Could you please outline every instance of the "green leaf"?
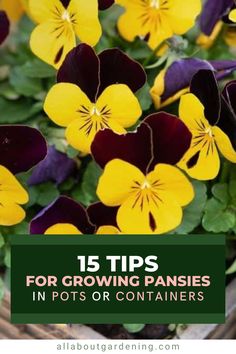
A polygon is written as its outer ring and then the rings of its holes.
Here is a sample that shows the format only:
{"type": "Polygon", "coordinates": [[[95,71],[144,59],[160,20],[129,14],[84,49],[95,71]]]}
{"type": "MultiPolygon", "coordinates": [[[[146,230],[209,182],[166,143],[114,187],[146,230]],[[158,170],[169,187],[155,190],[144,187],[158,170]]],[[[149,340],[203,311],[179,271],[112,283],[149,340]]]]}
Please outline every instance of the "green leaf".
{"type": "Polygon", "coordinates": [[[22,69],[23,67],[18,66],[13,68],[10,73],[10,84],[15,88],[16,92],[27,97],[32,97],[37,94],[43,91],[42,84],[40,79],[36,78],[27,77],[24,73],[22,69]]]}
{"type": "Polygon", "coordinates": [[[48,183],[44,183],[37,186],[38,195],[37,199],[37,203],[41,206],[46,206],[49,204],[58,197],[59,197],[59,192],[56,186],[51,182],[46,182],[48,183]]]}
{"type": "Polygon", "coordinates": [[[69,144],[66,150],[66,153],[68,157],[72,159],[76,157],[78,154],[78,150],[75,149],[71,146],[69,144]]]}
{"type": "Polygon", "coordinates": [[[9,124],[20,123],[25,121],[41,110],[41,107],[33,105],[31,100],[22,98],[16,101],[9,101],[1,97],[0,98],[0,124],[5,124],[5,123],[9,124]]]}
{"type": "Polygon", "coordinates": [[[141,331],[145,326],[145,324],[123,324],[123,326],[128,332],[132,333],[136,333],[141,331]]]}
{"type": "Polygon", "coordinates": [[[137,93],[137,97],[141,106],[143,111],[144,111],[148,110],[151,106],[152,105],[152,101],[151,96],[149,92],[150,91],[150,87],[148,83],[146,83],[137,93]]]}
{"type": "Polygon", "coordinates": [[[236,180],[231,180],[229,183],[229,193],[231,197],[231,198],[236,199],[236,180]]]}
{"type": "Polygon", "coordinates": [[[226,206],[227,205],[229,201],[228,184],[226,183],[216,183],[212,188],[212,192],[213,196],[217,199],[223,204],[226,206]]]}
{"type": "Polygon", "coordinates": [[[2,235],[0,233],[0,249],[5,243],[5,241],[2,235]]]}
{"type": "Polygon", "coordinates": [[[54,68],[51,66],[40,60],[36,58],[31,61],[26,63],[26,64],[21,67],[22,75],[23,75],[30,78],[45,78],[54,77],[56,76],[56,72],[54,68]]]}
{"type": "Polygon", "coordinates": [[[220,232],[226,232],[233,228],[236,222],[236,217],[235,213],[231,210],[226,208],[224,203],[223,205],[218,199],[212,198],[211,199],[207,201],[205,211],[205,213],[203,217],[202,224],[205,230],[209,232],[219,233],[220,232]]]}
{"type": "Polygon", "coordinates": [[[98,200],[97,197],[96,192],[98,181],[99,178],[102,172],[101,168],[93,161],[92,161],[90,162],[89,162],[85,171],[83,177],[81,185],[76,188],[75,189],[72,194],[73,198],[80,202],[86,206],[98,200]]]}
{"type": "Polygon", "coordinates": [[[235,260],[229,268],[227,269],[226,274],[227,275],[232,274],[236,272],[236,258],[235,260]]]}
{"type": "Polygon", "coordinates": [[[5,248],[5,253],[4,262],[7,267],[10,268],[11,264],[11,253],[10,248],[9,246],[5,248]]]}
{"type": "Polygon", "coordinates": [[[201,222],[203,212],[207,199],[207,190],[206,185],[202,182],[198,181],[194,181],[192,182],[195,192],[195,197],[193,201],[184,209],[183,218],[181,225],[174,231],[174,233],[181,234],[187,234],[192,232],[201,222]]]}
{"type": "Polygon", "coordinates": [[[4,295],[4,284],[2,279],[0,276],[0,301],[3,299],[4,295]]]}

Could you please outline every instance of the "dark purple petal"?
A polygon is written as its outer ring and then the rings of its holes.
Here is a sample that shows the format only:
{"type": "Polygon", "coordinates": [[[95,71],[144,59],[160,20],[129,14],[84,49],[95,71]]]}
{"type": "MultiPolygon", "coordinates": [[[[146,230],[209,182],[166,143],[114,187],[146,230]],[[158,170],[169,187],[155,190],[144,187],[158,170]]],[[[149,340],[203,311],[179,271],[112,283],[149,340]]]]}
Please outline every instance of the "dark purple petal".
{"type": "Polygon", "coordinates": [[[190,146],[192,136],[190,132],[184,123],[177,117],[168,113],[164,112],[161,112],[150,115],[143,121],[152,129],[153,143],[153,159],[151,164],[149,167],[149,171],[151,171],[157,163],[164,163],[173,165],[177,164],[189,148],[190,146]]]}
{"type": "Polygon", "coordinates": [[[214,73],[210,70],[201,70],[196,74],[195,74],[191,82],[190,89],[191,93],[198,97],[205,109],[205,118],[209,121],[210,125],[214,125],[218,122],[220,115],[221,105],[220,94],[217,82],[214,73]]]}
{"type": "Polygon", "coordinates": [[[65,196],[61,196],[48,206],[42,210],[39,214],[34,217],[30,224],[30,234],[44,234],[47,229],[52,226],[59,223],[68,223],[73,225],[78,228],[81,233],[86,234],[93,234],[96,228],[89,222],[88,215],[84,207],[76,202],[72,199],[65,196]]]}
{"type": "Polygon", "coordinates": [[[142,124],[138,127],[136,132],[130,132],[123,135],[119,135],[115,133],[111,130],[106,129],[97,133],[91,148],[92,154],[96,162],[103,168],[107,163],[113,159],[118,158],[128,162],[136,166],[145,173],[149,164],[152,159],[152,155],[151,132],[150,128],[146,124],[142,124]]]}
{"type": "Polygon", "coordinates": [[[185,88],[189,87],[192,78],[198,71],[202,69],[206,69],[213,70],[213,68],[210,63],[204,60],[199,59],[195,58],[190,58],[188,59],[181,59],[174,62],[168,69],[165,75],[164,84],[165,89],[162,98],[162,102],[174,95],[179,91],[185,88]]]}
{"type": "Polygon", "coordinates": [[[222,95],[221,110],[221,115],[217,125],[229,138],[233,147],[236,151],[236,113],[231,105],[227,103],[224,97],[222,95]]]}
{"type": "Polygon", "coordinates": [[[45,158],[47,151],[47,145],[45,140],[41,133],[37,130],[33,128],[25,126],[18,126],[2,125],[0,128],[0,165],[3,165],[8,168],[11,172],[15,174],[20,172],[24,172],[28,170],[45,158]]]}
{"type": "Polygon", "coordinates": [[[146,75],[141,65],[137,62],[133,60],[119,49],[108,49],[99,54],[100,66],[100,81],[99,94],[108,86],[114,84],[120,83],[121,84],[126,84],[134,92],[141,88],[146,82],[146,75]]]}
{"type": "Polygon", "coordinates": [[[88,215],[91,222],[98,228],[101,226],[107,226],[109,225],[117,227],[116,217],[117,215],[118,207],[109,207],[100,202],[98,202],[91,205],[87,208],[88,215]]]}
{"type": "Polygon", "coordinates": [[[65,8],[67,8],[68,7],[71,0],[60,0],[60,1],[65,8]]]}
{"type": "Polygon", "coordinates": [[[6,13],[4,11],[0,11],[0,44],[4,41],[7,36],[8,36],[10,27],[10,23],[6,13]]]}
{"type": "Polygon", "coordinates": [[[114,4],[114,0],[98,0],[99,8],[99,10],[104,10],[108,8],[114,4]]]}
{"type": "Polygon", "coordinates": [[[200,17],[200,28],[203,33],[209,36],[212,32],[216,24],[229,10],[233,5],[234,4],[234,0],[207,0],[204,5],[202,13],[200,17]]]}
{"type": "Polygon", "coordinates": [[[97,56],[92,48],[86,44],[80,44],[70,51],[67,55],[63,63],[58,72],[57,79],[58,82],[66,82],[75,84],[79,86],[84,93],[86,93],[89,98],[92,102],[95,102],[95,98],[98,90],[99,84],[99,61],[97,56]]]}
{"type": "Polygon", "coordinates": [[[28,181],[28,185],[34,185],[50,181],[56,182],[57,185],[65,181],[74,171],[76,167],[76,164],[74,160],[69,158],[66,154],[60,152],[55,149],[53,145],[48,148],[48,153],[45,159],[38,164],[34,169],[28,181]]]}

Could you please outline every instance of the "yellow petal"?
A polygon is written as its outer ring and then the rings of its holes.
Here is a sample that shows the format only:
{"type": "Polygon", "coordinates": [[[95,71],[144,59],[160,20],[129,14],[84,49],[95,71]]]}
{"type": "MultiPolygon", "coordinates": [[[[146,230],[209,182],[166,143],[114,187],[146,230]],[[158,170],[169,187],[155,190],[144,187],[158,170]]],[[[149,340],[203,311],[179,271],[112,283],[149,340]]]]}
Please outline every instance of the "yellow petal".
{"type": "Polygon", "coordinates": [[[96,45],[101,37],[102,31],[98,16],[98,0],[91,0],[87,1],[81,0],[71,0],[68,9],[67,9],[70,14],[73,14],[74,29],[81,41],[86,43],[92,46],[96,45]]]}
{"type": "Polygon", "coordinates": [[[200,46],[205,49],[208,49],[213,45],[221,30],[223,25],[223,23],[222,21],[218,21],[210,35],[211,36],[208,36],[203,33],[200,34],[197,39],[196,43],[200,46]]]}
{"type": "Polygon", "coordinates": [[[132,8],[131,6],[125,13],[120,16],[118,22],[118,29],[122,37],[131,42],[132,41],[138,36],[145,37],[148,32],[149,32],[149,28],[147,25],[143,26],[142,15],[143,17],[143,11],[141,6],[139,6],[132,4],[132,8]]]}
{"type": "Polygon", "coordinates": [[[110,206],[118,206],[122,204],[129,196],[133,192],[134,182],[138,182],[141,184],[145,178],[142,172],[136,167],[122,160],[118,159],[115,159],[107,163],[107,164],[102,175],[99,180],[97,190],[97,194],[99,198],[105,205],[110,206]]]}
{"type": "Polygon", "coordinates": [[[67,223],[58,223],[50,227],[46,230],[44,234],[49,235],[77,235],[82,234],[74,225],[67,223]]]}
{"type": "Polygon", "coordinates": [[[229,17],[230,21],[235,22],[236,22],[236,9],[234,9],[229,13],[229,17]]]}
{"type": "Polygon", "coordinates": [[[169,3],[168,17],[172,28],[175,34],[183,34],[188,31],[191,27],[193,27],[197,16],[200,14],[201,10],[201,0],[187,0],[189,1],[181,0],[171,0],[169,3]]]}
{"type": "Polygon", "coordinates": [[[97,132],[96,125],[92,123],[91,119],[88,120],[87,123],[83,120],[81,119],[76,119],[67,127],[66,132],[66,138],[70,145],[74,148],[85,154],[89,154],[90,152],[91,145],[97,132]]]}
{"type": "Polygon", "coordinates": [[[178,164],[180,168],[185,170],[191,177],[200,180],[209,180],[213,179],[218,175],[220,167],[220,161],[219,156],[214,140],[210,143],[205,143],[204,141],[196,146],[193,146],[193,143],[183,158],[178,164]]]}
{"type": "Polygon", "coordinates": [[[21,185],[10,171],[3,166],[0,166],[0,204],[3,203],[13,203],[24,204],[28,202],[28,195],[24,188],[21,185]]]}
{"type": "MultiPolygon", "coordinates": [[[[162,192],[167,191],[171,196],[172,194],[173,199],[177,201],[180,206],[185,206],[191,202],[194,196],[194,190],[192,185],[185,175],[177,168],[173,166],[165,164],[157,164],[152,172],[149,173],[147,177],[148,180],[151,184],[156,181],[159,181],[160,188],[162,192]]],[[[159,189],[157,189],[157,194],[159,193],[159,189]]]]}
{"type": "Polygon", "coordinates": [[[0,198],[0,225],[6,226],[10,226],[15,225],[21,222],[25,217],[25,212],[22,208],[22,207],[18,205],[13,202],[9,201],[2,201],[0,198]]]}
{"type": "Polygon", "coordinates": [[[154,202],[151,198],[148,203],[145,198],[141,206],[138,202],[136,196],[130,196],[121,206],[118,211],[117,218],[117,222],[121,232],[131,234],[159,234],[164,233],[176,228],[181,223],[182,217],[182,209],[172,195],[167,192],[159,191],[159,199],[155,199],[154,202]]]}
{"type": "Polygon", "coordinates": [[[151,24],[149,28],[149,35],[148,44],[151,49],[156,50],[157,47],[165,40],[172,37],[174,33],[171,27],[171,24],[168,17],[164,11],[162,11],[159,16],[159,20],[154,22],[155,21],[150,21],[151,24]]]}
{"type": "Polygon", "coordinates": [[[212,128],[216,143],[218,148],[223,156],[228,160],[234,163],[236,163],[236,152],[233,147],[228,136],[218,127],[216,126],[212,128]]]}
{"type": "Polygon", "coordinates": [[[30,12],[32,16],[36,22],[41,23],[54,18],[54,19],[60,17],[60,13],[61,15],[65,9],[60,0],[29,0],[28,4],[30,12]]]}
{"type": "Polygon", "coordinates": [[[206,128],[210,126],[204,115],[204,107],[197,97],[191,93],[181,96],[179,108],[179,116],[180,118],[194,135],[194,132],[198,131],[202,124],[206,127],[206,128]]]}
{"type": "Polygon", "coordinates": [[[20,19],[24,12],[24,10],[21,3],[20,4],[19,0],[1,0],[0,3],[0,9],[5,11],[11,21],[17,21],[20,19]]]}
{"type": "Polygon", "coordinates": [[[101,111],[108,106],[109,110],[109,117],[117,122],[125,128],[134,125],[137,121],[140,116],[141,116],[142,112],[141,108],[137,99],[133,93],[127,85],[121,84],[116,84],[110,86],[106,88],[98,99],[96,105],[99,111],[101,111]]]}
{"type": "Polygon", "coordinates": [[[113,226],[105,225],[107,226],[103,226],[99,227],[96,233],[96,234],[111,235],[120,234],[120,233],[119,229],[113,226]]]}
{"type": "Polygon", "coordinates": [[[79,87],[73,84],[67,83],[60,83],[53,86],[49,92],[46,98],[44,105],[44,109],[45,111],[52,121],[61,126],[66,127],[72,122],[77,119],[81,117],[82,113],[78,112],[80,111],[82,106],[88,107],[89,111],[91,108],[91,102],[79,87]]]}
{"type": "Polygon", "coordinates": [[[75,35],[72,26],[69,24],[61,24],[53,20],[49,20],[45,22],[38,25],[34,30],[31,35],[30,41],[30,45],[32,52],[42,60],[58,69],[61,65],[65,58],[68,52],[75,47],[76,43],[75,35]]]}

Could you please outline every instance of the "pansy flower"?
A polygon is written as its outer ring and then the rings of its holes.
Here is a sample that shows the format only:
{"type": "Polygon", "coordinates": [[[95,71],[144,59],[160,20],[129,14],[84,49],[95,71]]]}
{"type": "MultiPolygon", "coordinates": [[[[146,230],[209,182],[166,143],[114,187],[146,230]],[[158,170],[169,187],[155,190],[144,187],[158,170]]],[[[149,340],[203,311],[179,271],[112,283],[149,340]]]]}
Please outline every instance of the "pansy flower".
{"type": "Polygon", "coordinates": [[[155,49],[165,40],[173,36],[174,34],[181,35],[187,32],[194,24],[196,18],[201,10],[201,1],[199,0],[150,0],[116,0],[116,3],[124,7],[125,11],[118,20],[118,29],[122,37],[128,41],[133,41],[137,36],[145,39],[151,49],[155,49]]]}
{"type": "Polygon", "coordinates": [[[187,58],[181,59],[175,61],[167,68],[160,71],[156,78],[153,86],[150,91],[154,104],[157,109],[168,105],[174,102],[180,98],[183,94],[188,92],[191,80],[198,71],[203,69],[210,70],[214,71],[217,79],[221,79],[228,75],[236,69],[236,61],[224,60],[215,60],[209,61],[203,60],[196,58],[187,58]]]}
{"type": "Polygon", "coordinates": [[[185,125],[176,117],[162,112],[148,116],[135,132],[120,135],[108,130],[101,131],[96,136],[92,146],[92,153],[95,160],[105,170],[98,181],[97,194],[102,203],[110,207],[117,207],[117,225],[122,233],[135,234],[159,234],[167,232],[175,228],[182,222],[182,207],[190,203],[194,196],[193,187],[183,173],[175,166],[189,148],[191,140],[191,134],[185,125]],[[112,145],[112,150],[106,147],[112,145]]]}
{"type": "Polygon", "coordinates": [[[30,41],[31,48],[35,55],[44,61],[58,69],[69,51],[76,46],[76,36],[82,41],[92,46],[96,45],[100,38],[102,31],[98,16],[99,5],[101,9],[105,9],[111,5],[113,1],[99,0],[91,0],[87,1],[81,0],[29,0],[30,11],[34,19],[39,24],[32,33],[30,41]]]}
{"type": "Polygon", "coordinates": [[[204,4],[203,10],[200,17],[199,22],[200,28],[202,33],[198,38],[197,43],[203,47],[208,48],[213,44],[216,38],[220,32],[224,21],[228,22],[231,21],[236,22],[235,11],[235,0],[207,0],[204,4]]]}
{"type": "Polygon", "coordinates": [[[17,224],[23,220],[26,214],[20,205],[24,204],[28,202],[28,194],[20,184],[14,175],[18,173],[27,171],[40,161],[46,156],[47,150],[46,142],[40,133],[36,129],[25,126],[0,126],[0,225],[8,226],[17,224]]]}
{"type": "Polygon", "coordinates": [[[10,19],[10,20],[14,22],[19,20],[23,14],[25,9],[25,5],[26,7],[27,5],[28,0],[0,0],[0,10],[4,10],[7,14],[10,19]]]}
{"type": "Polygon", "coordinates": [[[8,35],[9,33],[9,29],[10,25],[9,20],[6,13],[4,11],[0,11],[0,44],[2,44],[8,35]]]}
{"type": "Polygon", "coordinates": [[[97,132],[102,129],[108,128],[118,133],[124,133],[126,128],[133,126],[141,115],[141,108],[137,99],[133,92],[135,92],[145,84],[146,77],[142,67],[118,49],[106,50],[97,56],[91,47],[85,44],[81,44],[69,53],[58,73],[58,83],[52,87],[47,96],[45,101],[44,108],[50,119],[59,125],[66,128],[66,136],[68,143],[76,149],[84,153],[90,153],[90,146],[97,132]]]}
{"type": "Polygon", "coordinates": [[[54,146],[48,146],[48,152],[46,158],[42,161],[34,168],[32,173],[28,181],[28,185],[35,185],[49,181],[53,181],[58,185],[62,183],[74,172],[76,168],[76,164],[74,160],[70,158],[64,153],[57,151],[54,146]]]}
{"type": "Polygon", "coordinates": [[[80,204],[68,197],[64,196],[61,196],[53,202],[34,217],[30,224],[30,233],[33,234],[60,235],[65,235],[98,234],[118,234],[119,232],[118,227],[117,229],[115,220],[117,209],[115,208],[108,208],[100,203],[96,203],[90,206],[87,210],[80,204]]]}
{"type": "Polygon", "coordinates": [[[220,167],[220,161],[219,152],[229,161],[236,163],[236,142],[235,137],[236,125],[236,121],[231,112],[226,102],[222,97],[219,90],[216,79],[212,71],[204,70],[200,70],[193,78],[190,88],[190,93],[182,96],[180,101],[179,114],[180,118],[188,127],[192,134],[192,139],[191,146],[179,164],[179,166],[187,172],[191,177],[202,180],[209,180],[215,178],[218,174],[220,167]]]}

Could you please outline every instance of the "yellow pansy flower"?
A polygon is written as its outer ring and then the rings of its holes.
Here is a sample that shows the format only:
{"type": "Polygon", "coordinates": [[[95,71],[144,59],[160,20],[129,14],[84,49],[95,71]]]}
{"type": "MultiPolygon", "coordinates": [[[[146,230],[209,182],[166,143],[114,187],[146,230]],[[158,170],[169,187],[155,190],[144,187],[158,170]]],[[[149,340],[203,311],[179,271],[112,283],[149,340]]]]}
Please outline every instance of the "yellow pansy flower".
{"type": "Polygon", "coordinates": [[[14,225],[21,222],[25,217],[25,212],[20,205],[28,203],[28,194],[20,184],[12,173],[5,167],[0,165],[0,225],[9,226],[14,225]]]}
{"type": "Polygon", "coordinates": [[[189,1],[181,0],[116,0],[116,3],[124,7],[125,11],[118,20],[118,28],[121,35],[128,41],[133,41],[137,36],[145,38],[150,48],[155,49],[165,40],[173,36],[174,34],[181,35],[188,31],[194,24],[196,18],[201,10],[201,0],[187,0],[189,1]]]}
{"type": "Polygon", "coordinates": [[[57,124],[66,128],[66,138],[70,145],[84,153],[90,153],[90,147],[97,132],[102,129],[108,128],[118,133],[124,133],[125,129],[135,124],[142,113],[139,103],[137,99],[128,86],[123,84],[111,85],[106,88],[97,99],[96,102],[91,102],[85,93],[76,85],[68,83],[60,83],[53,86],[47,96],[45,103],[44,108],[49,117],[57,124]]]}
{"type": "Polygon", "coordinates": [[[96,45],[100,38],[102,32],[98,16],[98,0],[91,0],[87,1],[81,0],[29,0],[30,11],[33,17],[38,24],[32,33],[30,41],[30,46],[35,55],[56,68],[59,68],[65,58],[66,54],[76,45],[76,36],[82,41],[92,46],[96,45]]]}
{"type": "Polygon", "coordinates": [[[208,180],[213,179],[218,175],[220,168],[220,159],[219,152],[229,161],[236,163],[236,150],[233,136],[235,127],[234,118],[230,117],[233,113],[227,104],[224,98],[220,96],[219,90],[213,72],[208,70],[200,70],[193,78],[190,88],[191,93],[185,95],[181,97],[179,112],[180,118],[190,130],[192,134],[191,146],[177,166],[183,169],[193,178],[201,180],[208,180]]]}
{"type": "Polygon", "coordinates": [[[104,204],[112,207],[119,206],[117,214],[117,223],[120,229],[123,233],[146,234],[158,234],[165,233],[175,228],[181,223],[182,217],[182,207],[190,203],[194,195],[192,185],[180,170],[173,166],[165,164],[156,164],[154,170],[145,175],[135,166],[129,163],[119,159],[114,159],[108,163],[105,167],[103,175],[100,177],[97,190],[97,195],[104,204]]]}

